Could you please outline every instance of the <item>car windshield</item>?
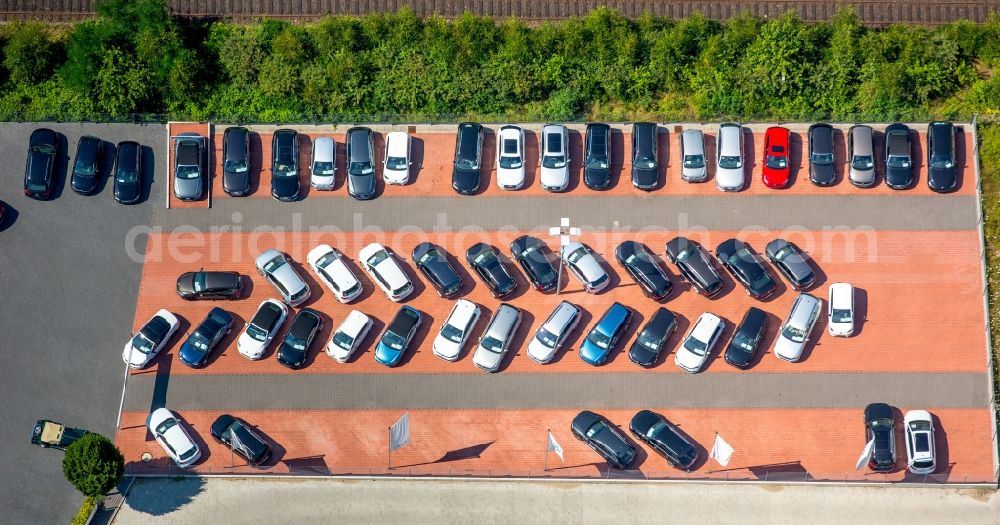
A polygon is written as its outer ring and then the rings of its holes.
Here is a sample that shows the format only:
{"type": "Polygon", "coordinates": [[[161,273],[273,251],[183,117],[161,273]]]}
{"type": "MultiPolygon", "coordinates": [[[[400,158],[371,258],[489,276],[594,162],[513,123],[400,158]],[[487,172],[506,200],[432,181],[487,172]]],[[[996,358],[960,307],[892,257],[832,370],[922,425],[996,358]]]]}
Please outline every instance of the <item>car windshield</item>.
{"type": "Polygon", "coordinates": [[[133,183],[137,182],[138,178],[138,174],[134,171],[127,169],[119,169],[117,173],[116,180],[121,183],[133,183]]]}
{"type": "Polygon", "coordinates": [[[852,321],[852,311],[849,309],[832,309],[832,318],[833,322],[838,323],[847,323],[852,321]]]}
{"type": "Polygon", "coordinates": [[[719,168],[728,169],[737,169],[741,167],[741,156],[721,156],[718,163],[719,168]]]}
{"type": "Polygon", "coordinates": [[[334,171],[334,164],[331,162],[317,162],[313,164],[312,171],[314,174],[327,176],[329,175],[333,175],[334,171]]]}
{"type": "Polygon", "coordinates": [[[360,175],[365,175],[373,173],[374,170],[371,162],[350,162],[349,169],[350,173],[360,175]]]}
{"type": "Polygon", "coordinates": [[[268,332],[261,328],[255,325],[250,324],[247,328],[246,333],[253,339],[260,342],[264,342],[267,338],[268,332]]]}
{"type": "Polygon", "coordinates": [[[236,161],[238,160],[228,160],[225,162],[224,171],[232,173],[240,173],[248,171],[248,164],[246,160],[236,161]]]}
{"type": "Polygon", "coordinates": [[[266,262],[263,267],[263,271],[267,273],[273,273],[282,266],[286,264],[286,262],[282,256],[278,255],[271,259],[266,262]]]}
{"type": "Polygon", "coordinates": [[[196,454],[197,450],[196,448],[192,447],[183,453],[179,456],[182,461],[190,458],[196,454]]]}
{"type": "Polygon", "coordinates": [[[705,342],[701,341],[694,337],[689,337],[684,344],[684,348],[698,356],[702,356],[706,355],[707,345],[705,342]]]}
{"type": "Polygon", "coordinates": [[[652,438],[662,431],[663,429],[667,428],[667,424],[663,420],[659,420],[651,426],[645,433],[646,437],[652,438]]]}
{"type": "Polygon", "coordinates": [[[811,157],[811,163],[818,165],[831,165],[834,161],[834,155],[831,153],[813,153],[811,157]]]}
{"type": "Polygon", "coordinates": [[[439,258],[440,256],[436,249],[432,249],[427,251],[419,258],[418,263],[425,264],[439,258]]]}
{"type": "Polygon", "coordinates": [[[203,335],[196,332],[189,338],[189,343],[196,348],[203,351],[207,351],[209,342],[207,338],[203,335]]]}
{"type": "Polygon", "coordinates": [[[786,338],[796,343],[800,343],[805,341],[806,334],[804,330],[798,328],[790,325],[786,325],[782,331],[782,335],[786,338]]]}
{"type": "Polygon", "coordinates": [[[31,151],[44,154],[50,155],[55,153],[54,147],[47,145],[37,145],[31,147],[31,151]]]}
{"type": "Polygon", "coordinates": [[[398,171],[407,169],[407,162],[406,158],[402,157],[387,157],[385,164],[385,169],[393,170],[398,171]]]}
{"type": "Polygon", "coordinates": [[[478,265],[486,267],[492,266],[497,260],[496,254],[490,250],[481,253],[475,257],[474,262],[478,265]]]}
{"type": "Polygon", "coordinates": [[[545,156],[542,163],[544,168],[554,169],[558,169],[563,168],[567,165],[566,161],[565,156],[560,155],[556,156],[545,156]]]}
{"type": "Polygon", "coordinates": [[[945,169],[953,167],[953,163],[950,155],[932,155],[930,163],[931,167],[938,169],[945,169]]]}
{"type": "Polygon", "coordinates": [[[683,162],[683,167],[687,168],[696,169],[704,168],[705,166],[704,155],[685,155],[683,162]]]}
{"type": "Polygon", "coordinates": [[[297,172],[295,170],[295,166],[291,163],[279,162],[275,164],[275,168],[273,171],[273,175],[279,177],[293,177],[297,176],[297,172]]]}
{"type": "Polygon", "coordinates": [[[516,156],[501,156],[499,162],[500,168],[505,169],[517,169],[523,167],[523,162],[521,158],[516,156]]]}
{"type": "MultiPolygon", "coordinates": [[[[852,167],[857,170],[871,170],[874,166],[873,156],[854,156],[852,160],[852,167]]],[[[906,166],[898,166],[901,167],[907,167],[909,164],[908,159],[906,162],[906,166]]],[[[890,161],[891,159],[894,157],[890,157],[890,161]]]]}
{"type": "Polygon", "coordinates": [[[588,335],[588,341],[602,349],[607,349],[609,346],[611,340],[609,336],[597,330],[595,330],[588,335]]]}
{"type": "Polygon", "coordinates": [[[659,338],[655,337],[651,334],[647,332],[643,332],[638,338],[637,341],[639,344],[651,350],[656,351],[659,347],[660,342],[659,338]]]}
{"type": "Polygon", "coordinates": [[[89,164],[83,159],[77,159],[74,167],[74,171],[76,174],[89,176],[94,174],[94,164],[89,164]]]}
{"type": "Polygon", "coordinates": [[[549,348],[554,348],[557,341],[557,337],[542,326],[538,331],[536,335],[536,339],[544,345],[549,348]]]}
{"type": "Polygon", "coordinates": [[[779,260],[779,261],[783,260],[793,253],[793,251],[790,246],[786,246],[781,249],[775,254],[775,259],[779,260]]]}
{"type": "Polygon", "coordinates": [[[370,257],[365,263],[370,267],[375,267],[388,258],[388,254],[385,250],[380,250],[370,257]]]}
{"type": "Polygon", "coordinates": [[[206,274],[200,272],[195,274],[193,281],[194,289],[195,292],[200,292],[206,289],[206,274]]]}
{"type": "Polygon", "coordinates": [[[450,341],[456,343],[460,343],[464,335],[464,331],[461,329],[451,324],[445,324],[440,333],[441,336],[450,341]]]}
{"type": "Polygon", "coordinates": [[[894,168],[909,168],[911,163],[910,158],[905,156],[890,156],[887,160],[887,166],[894,168]]]}
{"type": "Polygon", "coordinates": [[[480,344],[485,349],[493,353],[500,353],[502,349],[502,342],[499,340],[491,336],[490,336],[483,339],[480,344]]]}
{"type": "Polygon", "coordinates": [[[656,166],[656,162],[654,158],[647,156],[637,158],[633,163],[633,166],[640,169],[654,169],[656,166]]]}
{"type": "Polygon", "coordinates": [[[199,177],[200,173],[198,166],[194,165],[179,165],[176,169],[176,174],[177,178],[182,179],[194,179],[199,177]]]}
{"type": "Polygon", "coordinates": [[[747,351],[752,351],[754,347],[755,340],[744,333],[737,333],[733,338],[732,345],[747,351]]]}
{"type": "Polygon", "coordinates": [[[587,429],[586,434],[586,438],[591,438],[605,430],[607,426],[602,420],[598,420],[587,429]]]}
{"type": "Polygon", "coordinates": [[[383,338],[383,343],[395,350],[400,351],[404,348],[405,339],[404,338],[392,332],[387,332],[383,338]]]}
{"type": "Polygon", "coordinates": [[[290,347],[297,351],[301,351],[305,350],[306,346],[305,341],[297,337],[289,334],[286,338],[285,343],[290,347]]]}
{"type": "Polygon", "coordinates": [[[773,169],[783,169],[787,167],[787,158],[783,156],[767,156],[766,161],[766,167],[773,169]]]}
{"type": "Polygon", "coordinates": [[[133,337],[132,341],[132,345],[135,350],[141,353],[145,354],[149,354],[152,350],[155,345],[152,341],[147,338],[144,334],[138,333],[133,337]]]}
{"type": "Polygon", "coordinates": [[[606,156],[599,156],[595,155],[588,158],[586,167],[592,169],[604,169],[608,168],[609,163],[606,156]]]}
{"type": "Polygon", "coordinates": [[[586,249],[582,246],[569,254],[568,253],[567,260],[569,263],[574,264],[581,260],[588,253],[586,249]]]}
{"type": "Polygon", "coordinates": [[[40,192],[46,190],[46,186],[43,184],[37,184],[29,181],[28,188],[31,190],[36,192],[40,192]]]}
{"type": "Polygon", "coordinates": [[[339,331],[333,335],[332,341],[334,344],[344,350],[350,350],[354,343],[354,338],[342,331],[339,331]]]}
{"type": "Polygon", "coordinates": [[[678,255],[677,258],[678,261],[684,261],[688,259],[695,254],[695,249],[692,247],[683,249],[678,255]]]}
{"type": "Polygon", "coordinates": [[[168,430],[172,428],[177,425],[177,420],[173,418],[168,418],[160,423],[156,428],[156,433],[162,435],[168,430]]]}

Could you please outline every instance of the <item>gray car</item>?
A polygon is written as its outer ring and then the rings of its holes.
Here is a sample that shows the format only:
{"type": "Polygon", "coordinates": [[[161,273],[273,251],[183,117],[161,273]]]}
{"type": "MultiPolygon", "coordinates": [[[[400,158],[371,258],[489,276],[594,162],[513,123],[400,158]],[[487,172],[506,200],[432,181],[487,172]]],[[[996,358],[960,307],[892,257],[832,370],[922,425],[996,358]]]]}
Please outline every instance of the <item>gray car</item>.
{"type": "Polygon", "coordinates": [[[739,124],[726,122],[720,125],[717,133],[716,172],[716,184],[719,189],[727,192],[740,191],[745,183],[743,161],[743,127],[739,124]]]}
{"type": "Polygon", "coordinates": [[[174,153],[174,193],[178,199],[187,201],[200,199],[204,191],[205,172],[203,160],[205,156],[205,139],[196,133],[188,132],[179,135],[175,142],[174,153]]]}
{"type": "Polygon", "coordinates": [[[364,127],[352,127],[347,131],[346,144],[348,193],[354,198],[360,200],[368,200],[375,197],[376,189],[376,184],[374,158],[373,133],[371,129],[364,127]]]}
{"type": "Polygon", "coordinates": [[[473,358],[473,362],[477,367],[489,372],[494,372],[498,371],[505,355],[518,328],[522,318],[522,311],[506,303],[502,303],[495,311],[481,337],[473,358]]]}
{"type": "Polygon", "coordinates": [[[682,132],[680,136],[680,147],[682,155],[682,179],[688,182],[703,182],[707,179],[706,158],[704,144],[704,136],[702,131],[698,129],[689,129],[682,132]]]}
{"type": "Polygon", "coordinates": [[[269,249],[258,256],[255,261],[257,271],[268,280],[273,287],[279,292],[285,302],[294,307],[301,305],[310,297],[310,290],[308,286],[290,263],[287,257],[276,249],[269,249]]]}
{"type": "Polygon", "coordinates": [[[859,187],[870,187],[876,183],[873,138],[873,131],[871,127],[866,125],[856,125],[849,128],[848,137],[849,179],[852,184],[859,187]]]}

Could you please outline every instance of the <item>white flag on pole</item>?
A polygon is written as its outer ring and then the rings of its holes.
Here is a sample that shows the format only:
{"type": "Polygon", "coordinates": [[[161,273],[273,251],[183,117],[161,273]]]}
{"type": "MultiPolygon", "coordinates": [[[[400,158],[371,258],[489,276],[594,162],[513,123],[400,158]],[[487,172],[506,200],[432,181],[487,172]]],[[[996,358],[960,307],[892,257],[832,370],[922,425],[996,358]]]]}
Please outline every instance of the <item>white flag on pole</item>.
{"type": "Polygon", "coordinates": [[[405,414],[390,427],[390,439],[389,448],[390,452],[398,449],[408,444],[410,438],[408,413],[403,413],[405,414]]]}
{"type": "Polygon", "coordinates": [[[713,446],[710,455],[711,458],[716,460],[721,466],[727,466],[735,450],[720,436],[716,434],[713,446]]]}
{"type": "Polygon", "coordinates": [[[551,432],[548,432],[548,450],[554,452],[559,456],[562,461],[564,461],[563,448],[558,443],[555,439],[551,432]]]}
{"type": "Polygon", "coordinates": [[[869,461],[873,452],[874,444],[874,438],[865,445],[856,465],[856,470],[861,470],[869,461]]]}

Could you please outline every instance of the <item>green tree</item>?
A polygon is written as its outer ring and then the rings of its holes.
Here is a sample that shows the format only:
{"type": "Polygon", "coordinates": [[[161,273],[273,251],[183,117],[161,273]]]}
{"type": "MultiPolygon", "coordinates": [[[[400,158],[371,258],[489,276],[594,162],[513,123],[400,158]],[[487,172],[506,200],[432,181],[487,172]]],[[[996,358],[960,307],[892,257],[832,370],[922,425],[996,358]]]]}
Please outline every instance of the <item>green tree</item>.
{"type": "Polygon", "coordinates": [[[131,56],[127,53],[117,48],[112,48],[104,54],[102,63],[96,75],[94,90],[98,107],[110,115],[121,117],[137,111],[149,95],[151,89],[148,71],[131,56]]]}
{"type": "Polygon", "coordinates": [[[116,446],[106,437],[93,433],[89,433],[73,443],[67,448],[63,461],[63,472],[67,480],[85,496],[94,497],[102,496],[118,484],[124,475],[124,460],[123,456],[116,446]]]}
{"type": "Polygon", "coordinates": [[[8,41],[3,47],[3,64],[7,71],[11,82],[16,85],[21,84],[33,84],[43,81],[51,76],[56,57],[56,46],[51,40],[46,26],[40,23],[14,23],[7,28],[8,36],[8,41]]]}

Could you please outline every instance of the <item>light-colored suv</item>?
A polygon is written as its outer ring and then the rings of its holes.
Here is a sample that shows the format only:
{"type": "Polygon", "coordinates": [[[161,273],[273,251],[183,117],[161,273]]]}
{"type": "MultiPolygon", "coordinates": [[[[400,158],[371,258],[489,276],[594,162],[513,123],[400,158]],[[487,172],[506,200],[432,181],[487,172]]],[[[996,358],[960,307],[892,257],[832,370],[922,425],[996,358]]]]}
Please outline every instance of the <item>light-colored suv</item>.
{"type": "Polygon", "coordinates": [[[372,243],[361,250],[358,255],[359,261],[385,295],[391,300],[395,302],[401,301],[411,294],[413,290],[413,284],[391,253],[382,245],[378,243],[372,243]]]}
{"type": "Polygon", "coordinates": [[[834,283],[829,287],[828,298],[828,330],[831,336],[849,337],[854,333],[854,290],[852,285],[848,283],[834,283]]]}
{"type": "Polygon", "coordinates": [[[563,261],[573,275],[581,282],[588,293],[597,293],[606,288],[610,281],[609,276],[589,248],[581,243],[574,241],[564,246],[562,250],[563,261]]]}
{"type": "Polygon", "coordinates": [[[147,423],[148,430],[172,460],[181,468],[188,468],[200,459],[202,453],[199,447],[191,438],[176,415],[169,410],[161,407],[155,410],[148,416],[147,423]]]}
{"type": "Polygon", "coordinates": [[[579,322],[581,315],[579,307],[566,301],[562,301],[539,328],[528,345],[527,354],[529,358],[541,364],[545,364],[551,361],[555,354],[575,328],[579,322]]]}
{"type": "Polygon", "coordinates": [[[442,325],[440,330],[433,343],[432,347],[433,353],[439,357],[448,361],[455,361],[459,358],[462,349],[468,339],[480,316],[482,310],[474,303],[464,299],[459,299],[454,305],[449,315],[442,325]]]}
{"type": "Polygon", "coordinates": [[[387,133],[383,163],[383,178],[386,184],[404,185],[409,183],[411,160],[411,138],[406,132],[396,131],[387,133]]]}
{"type": "Polygon", "coordinates": [[[340,363],[346,363],[364,340],[373,325],[371,318],[363,313],[356,310],[352,310],[338,328],[335,329],[327,346],[326,353],[340,363]]]}
{"type": "Polygon", "coordinates": [[[551,192],[560,192],[566,190],[569,185],[569,138],[567,128],[560,124],[550,124],[544,126],[540,134],[539,156],[540,168],[540,183],[542,188],[551,192]]]}
{"type": "Polygon", "coordinates": [[[524,156],[524,132],[521,127],[513,125],[505,125],[500,127],[496,135],[497,142],[496,147],[496,161],[497,185],[503,190],[517,190],[522,188],[525,179],[524,156]]]}
{"type": "Polygon", "coordinates": [[[725,321],[711,313],[705,312],[700,317],[684,339],[675,356],[675,364],[681,369],[691,373],[696,373],[701,371],[711,354],[714,347],[718,342],[725,327],[725,321]]]}
{"type": "Polygon", "coordinates": [[[716,183],[718,188],[723,191],[740,191],[743,187],[745,182],[743,160],[743,127],[739,124],[726,122],[720,125],[717,133],[716,156],[716,183]]]}
{"type": "Polygon", "coordinates": [[[933,420],[931,414],[923,410],[910,410],[904,416],[904,431],[907,456],[907,467],[912,474],[932,474],[936,468],[934,432],[933,420]]]}
{"type": "Polygon", "coordinates": [[[282,297],[284,301],[294,308],[309,299],[311,292],[306,282],[302,279],[284,254],[274,249],[269,249],[257,257],[255,263],[257,271],[269,281],[282,297]]]}
{"type": "Polygon", "coordinates": [[[252,360],[261,359],[267,347],[275,337],[288,316],[289,310],[285,304],[274,299],[266,299],[258,307],[255,314],[247,324],[237,340],[237,347],[240,354],[252,360]]]}
{"type": "Polygon", "coordinates": [[[318,190],[333,190],[335,183],[336,164],[335,159],[336,145],[334,139],[327,137],[318,137],[313,141],[310,181],[311,186],[318,190]]]}
{"type": "Polygon", "coordinates": [[[363,286],[346,264],[343,255],[329,245],[322,244],[317,246],[308,253],[307,260],[313,271],[319,276],[321,281],[330,289],[339,302],[348,303],[358,297],[362,292],[363,286]]]}
{"type": "Polygon", "coordinates": [[[473,358],[473,363],[478,367],[489,372],[495,372],[499,370],[504,357],[519,326],[522,319],[522,311],[506,303],[502,303],[495,311],[481,337],[473,358]]]}
{"type": "Polygon", "coordinates": [[[774,349],[776,357],[791,362],[796,362],[801,358],[804,348],[809,340],[809,336],[820,314],[822,307],[821,301],[810,294],[802,293],[796,299],[787,318],[783,324],[777,338],[774,349]]]}
{"type": "Polygon", "coordinates": [[[870,187],[876,182],[873,137],[873,131],[871,127],[866,125],[856,125],[849,128],[848,137],[849,179],[852,184],[859,187],[870,187]]]}
{"type": "Polygon", "coordinates": [[[683,131],[680,136],[680,146],[682,158],[682,179],[688,182],[702,182],[706,180],[707,176],[707,161],[705,153],[704,140],[704,136],[702,131],[698,129],[689,129],[683,131]]]}

